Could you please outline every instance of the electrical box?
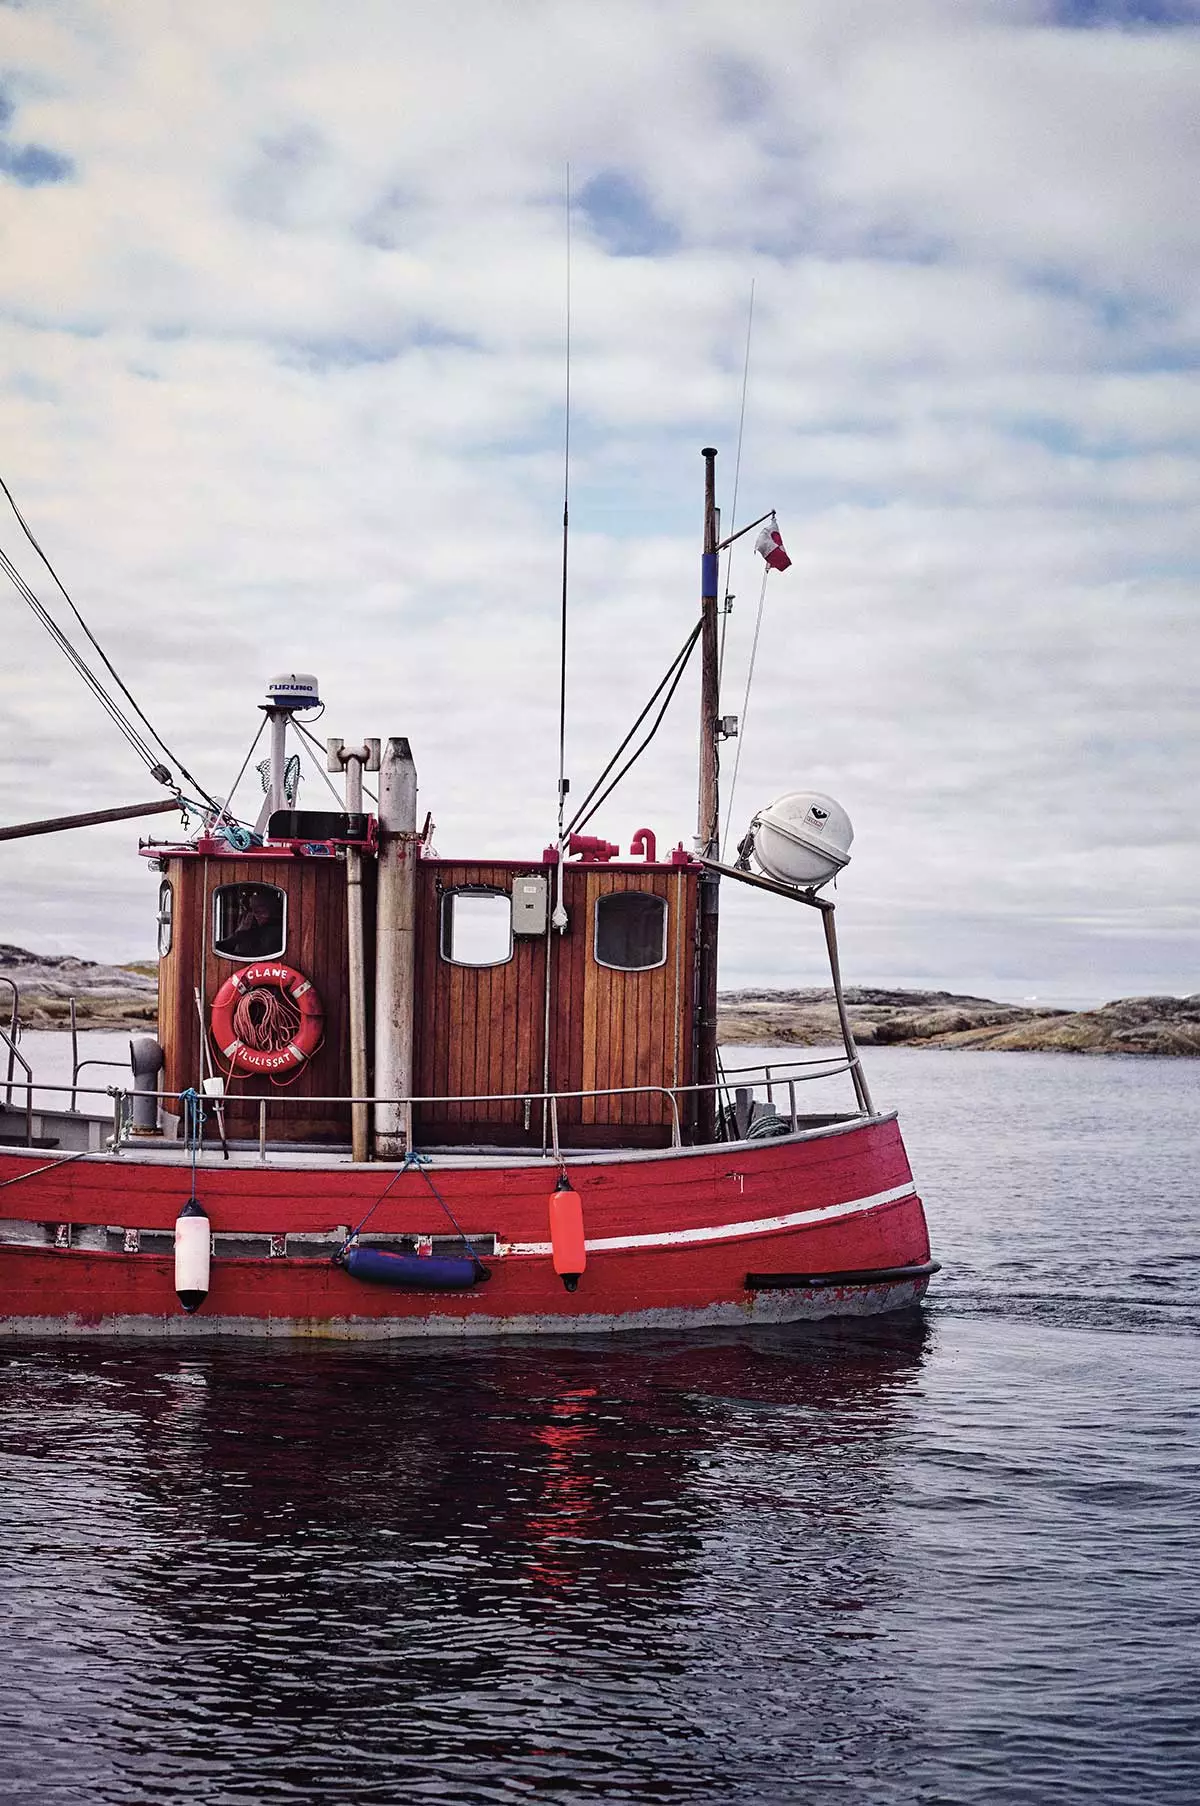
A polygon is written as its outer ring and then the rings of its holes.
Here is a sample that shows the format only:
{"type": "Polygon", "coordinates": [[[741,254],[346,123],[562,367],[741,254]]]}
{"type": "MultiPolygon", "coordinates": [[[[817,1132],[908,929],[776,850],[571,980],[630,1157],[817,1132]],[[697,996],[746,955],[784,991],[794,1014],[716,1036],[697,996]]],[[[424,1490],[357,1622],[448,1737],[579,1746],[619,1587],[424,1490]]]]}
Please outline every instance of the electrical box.
{"type": "Polygon", "coordinates": [[[546,877],[534,875],[514,878],[512,892],[512,926],[514,935],[541,935],[546,932],[548,905],[548,883],[546,877]]]}

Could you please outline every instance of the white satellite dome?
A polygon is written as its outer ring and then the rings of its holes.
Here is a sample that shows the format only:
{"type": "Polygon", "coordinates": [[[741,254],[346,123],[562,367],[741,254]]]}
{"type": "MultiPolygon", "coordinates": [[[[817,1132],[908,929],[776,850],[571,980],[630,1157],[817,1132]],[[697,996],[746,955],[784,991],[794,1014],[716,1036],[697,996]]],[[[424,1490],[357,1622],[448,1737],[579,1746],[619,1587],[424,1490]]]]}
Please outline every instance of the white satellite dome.
{"type": "Polygon", "coordinates": [[[802,888],[817,888],[830,881],[849,861],[853,829],[847,813],[833,798],[820,793],[801,791],[787,793],[758,813],[752,826],[754,857],[763,872],[778,881],[802,888]]]}

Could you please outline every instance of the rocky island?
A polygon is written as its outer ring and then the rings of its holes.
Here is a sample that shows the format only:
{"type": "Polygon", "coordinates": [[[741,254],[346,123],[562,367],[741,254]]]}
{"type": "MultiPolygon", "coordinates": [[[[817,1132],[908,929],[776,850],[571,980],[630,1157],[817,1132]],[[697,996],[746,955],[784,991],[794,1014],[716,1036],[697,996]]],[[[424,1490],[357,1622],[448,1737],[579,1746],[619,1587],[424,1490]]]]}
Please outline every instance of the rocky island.
{"type": "MultiPolygon", "coordinates": [[[[1142,997],[1114,1001],[1092,1010],[1078,1011],[1010,1004],[944,992],[849,987],[845,993],[855,1037],[861,1046],[890,1044],[1013,1051],[1056,1051],[1166,1055],[1200,1055],[1200,995],[1142,997]]],[[[728,1044],[822,1046],[838,1043],[841,1034],[831,989],[777,990],[757,989],[723,993],[719,999],[720,1040],[728,1044]]]]}
{"type": "MultiPolygon", "coordinates": [[[[846,994],[855,1035],[861,1046],[899,1044],[913,1046],[1200,1056],[1200,994],[1123,999],[1084,1012],[1014,1004],[946,992],[849,987],[846,994]]],[[[68,955],[43,955],[0,943],[0,1023],[8,1026],[13,996],[6,979],[18,988],[22,1026],[40,1029],[66,1028],[69,1021],[69,999],[75,997],[79,1028],[142,1029],[155,1022],[157,999],[156,961],[111,966],[68,955]]],[[[720,1039],[727,1044],[814,1047],[836,1044],[840,1037],[832,990],[816,988],[791,990],[749,989],[722,993],[719,999],[720,1039]]]]}
{"type": "Polygon", "coordinates": [[[40,955],[14,945],[0,944],[0,1025],[9,1028],[15,986],[19,999],[19,1020],[25,1029],[53,1029],[69,1027],[71,997],[76,999],[78,1027],[89,1029],[143,1029],[155,1023],[157,1014],[157,961],[112,967],[70,955],[40,955]]]}

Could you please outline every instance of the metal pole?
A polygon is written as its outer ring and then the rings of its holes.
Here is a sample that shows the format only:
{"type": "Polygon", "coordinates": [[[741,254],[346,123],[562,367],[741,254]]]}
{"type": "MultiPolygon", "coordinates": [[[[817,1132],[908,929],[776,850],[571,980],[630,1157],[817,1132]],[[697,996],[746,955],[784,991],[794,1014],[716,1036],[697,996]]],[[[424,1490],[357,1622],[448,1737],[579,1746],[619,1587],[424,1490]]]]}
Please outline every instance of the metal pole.
{"type": "MultiPolygon", "coordinates": [[[[368,1106],[365,1100],[368,1088],[366,1034],[365,965],[361,850],[351,845],[346,851],[351,1087],[352,1162],[361,1163],[368,1159],[368,1106]]],[[[373,749],[370,743],[358,748],[345,748],[340,741],[329,741],[327,748],[327,764],[331,770],[345,768],[346,813],[361,814],[363,798],[362,776],[364,764],[378,770],[378,742],[373,749]]]]}
{"type": "MultiPolygon", "coordinates": [[[[347,902],[352,1118],[352,1160],[361,1163],[369,1158],[368,1070],[366,1032],[366,983],[362,884],[362,853],[356,846],[347,847],[347,902]]],[[[364,768],[373,772],[380,770],[380,741],[371,738],[358,748],[345,749],[340,741],[327,742],[327,765],[332,770],[345,767],[347,813],[361,815],[363,806],[362,776],[364,768]]]]}
{"type": "MultiPolygon", "coordinates": [[[[699,788],[696,850],[701,858],[715,859],[719,852],[718,729],[719,699],[718,593],[718,521],[715,499],[715,448],[708,447],[701,452],[705,462],[704,543],[702,562],[701,633],[701,689],[699,788]]],[[[715,1140],[717,1063],[717,986],[719,874],[706,868],[698,880],[698,972],[696,1008],[696,1081],[702,1088],[696,1092],[696,1139],[702,1143],[715,1140]]]]}
{"type": "Polygon", "coordinates": [[[823,901],[820,905],[833,986],[845,1050],[850,1064],[850,1072],[860,1110],[869,1115],[874,1115],[874,1108],[867,1082],[861,1068],[842,986],[834,916],[834,904],[823,901]]]}
{"type": "Polygon", "coordinates": [[[419,844],[416,832],[417,774],[408,739],[401,737],[388,738],[380,764],[378,887],[377,896],[375,997],[375,1153],[379,1159],[401,1158],[412,1145],[412,1105],[406,1101],[413,1093],[416,878],[419,844]]]}
{"type": "Polygon", "coordinates": [[[0,975],[0,983],[8,984],[12,993],[12,999],[8,1042],[9,1048],[5,1102],[7,1107],[11,1107],[16,1047],[19,1034],[19,993],[15,982],[0,975]]]}
{"type": "Polygon", "coordinates": [[[269,712],[270,728],[270,772],[269,813],[281,812],[286,806],[285,778],[286,766],[286,735],[289,716],[288,711],[272,708],[269,712]]]}

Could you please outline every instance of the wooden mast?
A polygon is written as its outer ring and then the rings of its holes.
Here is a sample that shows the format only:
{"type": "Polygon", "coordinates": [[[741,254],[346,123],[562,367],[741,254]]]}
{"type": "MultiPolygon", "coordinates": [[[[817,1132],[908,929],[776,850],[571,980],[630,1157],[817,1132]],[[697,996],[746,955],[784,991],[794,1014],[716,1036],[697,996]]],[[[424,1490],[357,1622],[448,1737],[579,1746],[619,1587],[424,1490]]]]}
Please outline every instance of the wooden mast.
{"type": "MultiPolygon", "coordinates": [[[[704,540],[702,564],[701,693],[698,821],[696,851],[703,860],[719,858],[718,727],[719,695],[718,658],[718,519],[715,500],[715,447],[702,449],[705,466],[704,540]]],[[[716,1139],[717,1015],[717,977],[719,874],[707,868],[698,881],[698,958],[696,1032],[696,1081],[698,1085],[695,1138],[702,1143],[716,1139]]]]}

